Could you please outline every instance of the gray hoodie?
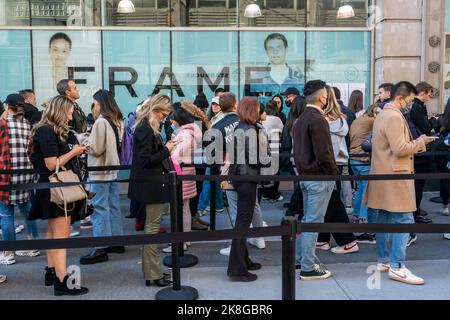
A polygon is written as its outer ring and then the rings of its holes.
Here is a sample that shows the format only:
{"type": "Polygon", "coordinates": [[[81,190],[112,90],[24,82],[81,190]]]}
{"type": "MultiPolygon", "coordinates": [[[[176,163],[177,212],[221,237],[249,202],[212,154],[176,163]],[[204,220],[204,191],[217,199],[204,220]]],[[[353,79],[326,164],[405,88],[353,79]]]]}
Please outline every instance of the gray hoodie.
{"type": "Polygon", "coordinates": [[[335,160],[337,165],[348,165],[349,156],[345,138],[349,130],[348,125],[345,119],[341,118],[334,121],[329,121],[330,131],[335,160]]]}

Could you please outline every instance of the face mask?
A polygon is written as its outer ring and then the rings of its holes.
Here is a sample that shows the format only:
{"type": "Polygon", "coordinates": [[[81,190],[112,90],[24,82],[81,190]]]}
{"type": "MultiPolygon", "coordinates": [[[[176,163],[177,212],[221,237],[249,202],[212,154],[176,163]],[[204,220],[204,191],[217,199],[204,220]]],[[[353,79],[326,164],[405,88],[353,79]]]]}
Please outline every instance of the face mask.
{"type": "Polygon", "coordinates": [[[179,129],[173,124],[171,124],[171,129],[172,127],[173,132],[175,132],[179,129]]]}

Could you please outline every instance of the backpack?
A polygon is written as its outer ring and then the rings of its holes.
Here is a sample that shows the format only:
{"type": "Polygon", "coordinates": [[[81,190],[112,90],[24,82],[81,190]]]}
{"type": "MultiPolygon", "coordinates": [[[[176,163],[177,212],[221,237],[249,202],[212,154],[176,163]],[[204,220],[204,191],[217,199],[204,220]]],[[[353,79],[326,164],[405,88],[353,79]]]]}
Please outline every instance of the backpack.
{"type": "Polygon", "coordinates": [[[121,150],[119,154],[120,165],[131,165],[133,154],[133,132],[132,127],[134,124],[136,119],[136,115],[135,113],[131,113],[128,118],[127,125],[125,129],[123,134],[122,141],[121,150]]]}

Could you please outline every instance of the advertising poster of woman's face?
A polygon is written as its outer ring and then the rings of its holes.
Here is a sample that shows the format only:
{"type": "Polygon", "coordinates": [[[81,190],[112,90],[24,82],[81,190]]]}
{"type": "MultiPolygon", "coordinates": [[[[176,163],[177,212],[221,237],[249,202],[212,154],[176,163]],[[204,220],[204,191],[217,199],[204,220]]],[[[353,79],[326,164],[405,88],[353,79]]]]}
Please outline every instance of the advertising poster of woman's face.
{"type": "Polygon", "coordinates": [[[80,93],[80,98],[76,101],[85,111],[89,111],[92,94],[102,87],[101,47],[100,34],[98,31],[73,31],[71,30],[57,31],[35,30],[32,32],[33,38],[33,50],[34,84],[36,95],[38,105],[39,104],[58,94],[56,88],[59,81],[65,79],[73,79],[80,93]]]}

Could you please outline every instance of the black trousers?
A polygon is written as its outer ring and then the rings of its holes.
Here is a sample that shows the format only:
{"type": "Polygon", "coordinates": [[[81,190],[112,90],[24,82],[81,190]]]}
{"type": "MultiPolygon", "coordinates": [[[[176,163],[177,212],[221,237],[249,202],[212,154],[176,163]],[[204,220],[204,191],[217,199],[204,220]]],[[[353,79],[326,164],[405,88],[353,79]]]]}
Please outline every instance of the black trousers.
{"type": "MultiPolygon", "coordinates": [[[[328,206],[324,221],[326,223],[350,223],[345,207],[340,198],[340,183],[337,183],[338,187],[337,190],[333,190],[328,206]]],[[[319,233],[318,242],[330,242],[331,236],[332,235],[338,246],[344,246],[356,240],[353,233],[332,233],[334,234],[326,233],[319,233]]]]}
{"type": "MultiPolygon", "coordinates": [[[[252,182],[235,182],[234,184],[238,195],[237,202],[237,213],[235,225],[235,229],[249,229],[252,221],[257,193],[257,184],[252,182]]],[[[227,276],[235,276],[246,275],[248,272],[248,267],[252,262],[249,257],[246,238],[232,239],[227,276]]]]}
{"type": "MultiPolygon", "coordinates": [[[[450,180],[446,179],[447,180],[440,180],[440,198],[441,196],[443,202],[442,203],[443,205],[447,205],[449,204],[450,194],[450,180]]],[[[445,157],[441,157],[436,159],[436,163],[438,172],[445,173],[449,173],[450,171],[447,167],[447,164],[450,160],[445,157]]]]}
{"type": "MultiPolygon", "coordinates": [[[[426,180],[416,180],[414,181],[415,187],[416,206],[417,210],[413,213],[415,217],[419,214],[420,205],[422,200],[426,180]]],[[[433,172],[431,162],[416,162],[415,161],[414,166],[415,173],[428,173],[433,172]]]]}
{"type": "MultiPolygon", "coordinates": [[[[203,181],[196,181],[197,194],[195,198],[191,198],[189,202],[190,209],[191,213],[192,218],[193,217],[197,215],[198,207],[198,203],[199,199],[202,189],[203,185],[203,181]]],[[[205,168],[196,168],[196,175],[204,175],[206,170],[205,168]]],[[[215,183],[219,183],[221,182],[217,182],[215,183]]]]}

